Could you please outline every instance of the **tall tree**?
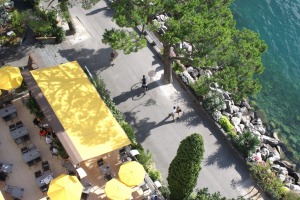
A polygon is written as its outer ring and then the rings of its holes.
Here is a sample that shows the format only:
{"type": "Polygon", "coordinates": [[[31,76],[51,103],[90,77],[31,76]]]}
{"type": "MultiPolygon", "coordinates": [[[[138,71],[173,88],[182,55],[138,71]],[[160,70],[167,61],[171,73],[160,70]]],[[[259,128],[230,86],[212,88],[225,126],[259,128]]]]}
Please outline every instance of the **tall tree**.
{"type": "MultiPolygon", "coordinates": [[[[205,1],[195,0],[182,1],[176,0],[163,1],[157,0],[137,1],[139,0],[118,0],[113,6],[116,10],[114,18],[119,26],[124,27],[131,27],[133,28],[140,24],[154,24],[153,18],[157,15],[167,13],[169,17],[165,24],[168,29],[165,34],[161,35],[156,34],[162,43],[163,47],[164,75],[166,82],[172,82],[171,69],[171,62],[176,59],[182,60],[183,64],[192,63],[199,63],[201,59],[199,55],[203,57],[209,52],[221,45],[225,45],[224,42],[228,43],[228,37],[230,37],[230,29],[226,29],[228,25],[231,29],[235,24],[228,8],[223,7],[220,9],[216,9],[220,5],[226,5],[225,1],[219,0],[217,6],[213,4],[209,4],[205,1]],[[178,42],[187,42],[191,44],[193,48],[193,52],[186,52],[182,51],[177,54],[173,54],[172,50],[178,42]]],[[[104,39],[103,41],[111,45],[118,37],[114,37],[115,33],[110,33],[111,37],[107,38],[108,33],[104,33],[104,39]]],[[[123,31],[121,30],[114,30],[114,32],[123,31]]]]}
{"type": "Polygon", "coordinates": [[[191,194],[193,190],[196,185],[198,176],[201,169],[201,163],[203,158],[204,150],[204,144],[203,139],[201,135],[197,133],[193,133],[193,134],[189,136],[182,140],[178,149],[177,154],[171,163],[169,167],[169,173],[167,179],[169,185],[170,193],[170,199],[175,200],[181,200],[187,198],[191,194]]]}

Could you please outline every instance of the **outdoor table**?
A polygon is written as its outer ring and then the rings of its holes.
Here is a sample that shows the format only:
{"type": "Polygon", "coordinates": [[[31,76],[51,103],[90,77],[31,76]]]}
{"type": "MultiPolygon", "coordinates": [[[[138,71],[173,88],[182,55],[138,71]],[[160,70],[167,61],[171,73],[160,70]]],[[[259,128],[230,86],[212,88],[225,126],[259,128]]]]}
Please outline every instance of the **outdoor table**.
{"type": "Polygon", "coordinates": [[[40,157],[40,153],[39,153],[38,149],[34,148],[35,149],[32,149],[29,151],[23,154],[23,159],[24,159],[26,163],[30,163],[28,162],[35,160],[40,157]]]}
{"type": "Polygon", "coordinates": [[[9,105],[5,107],[0,109],[0,117],[5,117],[11,114],[16,112],[16,110],[15,105],[14,107],[11,103],[11,105],[9,105]]]}
{"type": "Polygon", "coordinates": [[[11,196],[18,199],[21,199],[23,195],[24,189],[19,187],[14,186],[11,193],[11,196]]]}
{"type": "Polygon", "coordinates": [[[2,165],[0,171],[6,173],[7,174],[12,172],[13,164],[7,163],[2,163],[2,165]]]}
{"type": "Polygon", "coordinates": [[[106,175],[111,173],[111,170],[109,165],[105,164],[104,164],[99,167],[101,172],[101,174],[106,175]]]}
{"type": "Polygon", "coordinates": [[[20,127],[15,130],[11,131],[11,134],[13,138],[15,141],[19,139],[21,139],[25,136],[29,134],[29,130],[24,126],[23,126],[21,127],[20,127]]]}
{"type": "Polygon", "coordinates": [[[43,173],[42,176],[41,176],[37,178],[36,179],[37,185],[38,183],[39,188],[44,187],[42,186],[47,185],[49,184],[52,179],[53,181],[53,177],[50,171],[47,171],[43,173]]]}

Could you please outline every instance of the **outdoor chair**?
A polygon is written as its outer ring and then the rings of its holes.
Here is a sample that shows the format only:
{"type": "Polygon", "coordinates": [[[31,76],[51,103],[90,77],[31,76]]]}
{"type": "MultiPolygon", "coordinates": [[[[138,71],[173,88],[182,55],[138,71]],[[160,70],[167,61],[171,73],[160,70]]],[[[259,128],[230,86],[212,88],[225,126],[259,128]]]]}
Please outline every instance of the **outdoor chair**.
{"type": "Polygon", "coordinates": [[[121,156],[123,155],[127,153],[126,152],[125,148],[123,148],[119,150],[120,157],[121,156]]]}
{"type": "Polygon", "coordinates": [[[29,135],[25,135],[22,139],[22,143],[23,142],[31,141],[31,140],[29,135]]]}
{"type": "Polygon", "coordinates": [[[34,160],[35,165],[37,165],[37,163],[42,161],[41,157],[39,157],[34,160]]]}
{"type": "Polygon", "coordinates": [[[6,186],[2,189],[6,192],[5,193],[11,194],[14,187],[10,185],[5,185],[6,186]]]}
{"type": "Polygon", "coordinates": [[[18,121],[17,123],[16,121],[16,127],[18,128],[23,127],[23,125],[22,121],[18,121]]]}
{"type": "Polygon", "coordinates": [[[26,147],[22,147],[21,149],[21,153],[24,154],[28,152],[28,148],[26,147]]]}
{"type": "Polygon", "coordinates": [[[36,164],[35,163],[34,161],[30,161],[28,162],[27,163],[29,167],[30,167],[36,164]]]}
{"type": "Polygon", "coordinates": [[[6,123],[11,120],[12,120],[12,115],[8,115],[8,116],[3,117],[4,122],[6,122],[6,123]]]}
{"type": "Polygon", "coordinates": [[[97,161],[98,167],[102,166],[104,163],[103,159],[102,158],[97,161]]]}
{"type": "Polygon", "coordinates": [[[16,125],[15,124],[11,124],[10,126],[9,124],[9,130],[11,131],[16,130],[16,125]]]}
{"type": "Polygon", "coordinates": [[[84,193],[81,194],[81,199],[79,200],[87,200],[89,195],[90,194],[84,193]]]}
{"type": "Polygon", "coordinates": [[[34,173],[35,174],[35,178],[37,178],[41,176],[42,176],[42,174],[41,170],[39,170],[34,173]]]}
{"type": "Polygon", "coordinates": [[[106,174],[104,178],[108,181],[112,179],[113,178],[111,174],[107,174],[107,176],[106,174]]]}
{"type": "Polygon", "coordinates": [[[44,185],[40,187],[40,190],[44,193],[48,191],[48,185],[44,185]]]}
{"type": "Polygon", "coordinates": [[[6,173],[2,172],[0,172],[0,181],[5,182],[6,182],[6,180],[8,176],[6,173]]]}
{"type": "Polygon", "coordinates": [[[48,161],[42,161],[42,166],[43,172],[47,171],[51,171],[50,166],[48,161]]]}

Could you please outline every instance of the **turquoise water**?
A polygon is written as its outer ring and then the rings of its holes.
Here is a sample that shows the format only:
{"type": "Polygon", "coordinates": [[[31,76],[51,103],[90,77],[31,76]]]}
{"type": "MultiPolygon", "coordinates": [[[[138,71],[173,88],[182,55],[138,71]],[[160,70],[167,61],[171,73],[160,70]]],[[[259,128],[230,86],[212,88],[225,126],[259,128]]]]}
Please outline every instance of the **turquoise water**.
{"type": "Polygon", "coordinates": [[[254,31],[260,34],[260,38],[265,41],[268,46],[268,52],[263,55],[263,62],[265,69],[264,73],[260,77],[263,88],[259,94],[253,97],[258,106],[264,110],[266,114],[266,118],[272,126],[272,128],[280,131],[283,137],[288,140],[288,146],[294,150],[294,157],[300,157],[300,0],[236,0],[231,7],[239,29],[245,27],[254,31]]]}

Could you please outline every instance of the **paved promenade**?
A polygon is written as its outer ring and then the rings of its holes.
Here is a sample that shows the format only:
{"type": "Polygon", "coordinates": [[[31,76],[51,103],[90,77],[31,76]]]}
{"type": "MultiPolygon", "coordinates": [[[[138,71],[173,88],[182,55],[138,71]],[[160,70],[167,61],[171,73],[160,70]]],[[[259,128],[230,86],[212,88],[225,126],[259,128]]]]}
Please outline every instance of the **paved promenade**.
{"type": "MultiPolygon", "coordinates": [[[[137,140],[146,149],[151,150],[157,168],[161,171],[164,181],[168,174],[168,167],[175,155],[181,140],[195,132],[200,134],[204,137],[205,151],[201,172],[198,179],[197,188],[208,187],[210,192],[220,192],[223,196],[230,197],[244,196],[245,198],[262,199],[267,199],[258,193],[256,189],[252,190],[255,182],[249,177],[249,173],[245,164],[229,146],[219,130],[207,114],[200,109],[194,99],[175,78],[173,84],[166,84],[163,79],[163,63],[150,46],[136,53],[125,55],[120,51],[113,67],[109,64],[111,49],[107,46],[101,43],[102,34],[106,28],[117,27],[111,18],[113,11],[107,6],[105,1],[101,1],[92,9],[86,11],[75,6],[71,10],[78,32],[75,36],[69,36],[66,41],[59,45],[46,45],[42,49],[30,46],[21,48],[15,56],[11,55],[6,59],[6,63],[18,66],[24,66],[27,62],[26,56],[30,53],[42,52],[47,55],[47,50],[59,57],[71,61],[76,60],[83,66],[87,66],[93,74],[96,74],[104,80],[116,105],[124,114],[127,121],[135,128],[137,140]],[[183,115],[175,123],[167,116],[177,104],[183,109],[183,115]],[[144,95],[141,83],[142,74],[147,76],[149,84],[149,91],[144,95]]],[[[58,61],[62,59],[54,58],[58,61]]]]}

